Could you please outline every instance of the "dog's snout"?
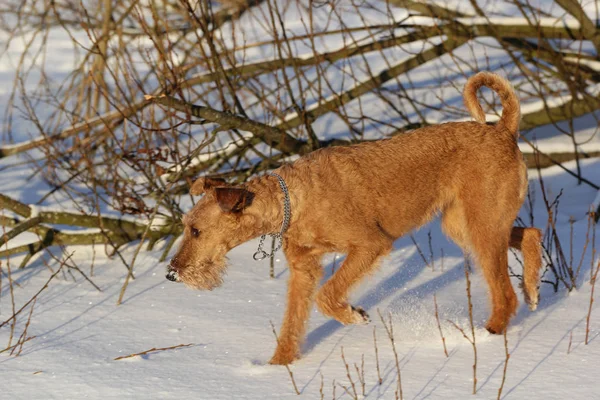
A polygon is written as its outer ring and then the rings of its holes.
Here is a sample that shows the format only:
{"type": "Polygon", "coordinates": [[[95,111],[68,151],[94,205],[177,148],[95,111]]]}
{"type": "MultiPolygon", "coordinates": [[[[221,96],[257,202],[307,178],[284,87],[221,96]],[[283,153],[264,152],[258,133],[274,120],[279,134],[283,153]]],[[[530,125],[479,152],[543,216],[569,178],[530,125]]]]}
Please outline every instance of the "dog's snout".
{"type": "Polygon", "coordinates": [[[176,282],[178,279],[178,274],[175,270],[169,269],[166,275],[166,279],[170,280],[168,281],[176,282]]]}

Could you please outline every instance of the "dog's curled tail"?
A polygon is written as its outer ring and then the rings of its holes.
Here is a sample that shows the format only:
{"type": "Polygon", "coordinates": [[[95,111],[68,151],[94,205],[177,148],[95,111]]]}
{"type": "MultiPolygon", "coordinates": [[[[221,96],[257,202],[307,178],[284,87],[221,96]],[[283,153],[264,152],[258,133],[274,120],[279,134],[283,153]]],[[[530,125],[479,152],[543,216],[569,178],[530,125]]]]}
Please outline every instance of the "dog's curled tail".
{"type": "Polygon", "coordinates": [[[520,104],[518,99],[511,84],[505,79],[496,74],[488,72],[481,72],[468,79],[463,94],[465,106],[473,118],[478,122],[484,124],[486,123],[485,114],[477,98],[477,92],[481,86],[485,86],[495,91],[500,97],[503,109],[501,118],[498,125],[504,127],[516,137],[517,136],[520,119],[520,104]]]}

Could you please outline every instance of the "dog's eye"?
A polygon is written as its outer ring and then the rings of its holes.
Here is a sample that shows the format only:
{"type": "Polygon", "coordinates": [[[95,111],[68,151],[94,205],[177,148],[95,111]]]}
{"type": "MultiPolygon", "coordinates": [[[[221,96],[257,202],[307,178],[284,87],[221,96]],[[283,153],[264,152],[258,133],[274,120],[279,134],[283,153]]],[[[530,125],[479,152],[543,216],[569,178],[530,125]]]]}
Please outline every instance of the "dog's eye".
{"type": "Polygon", "coordinates": [[[195,228],[191,228],[191,233],[194,238],[198,238],[200,234],[200,231],[199,230],[195,228]]]}

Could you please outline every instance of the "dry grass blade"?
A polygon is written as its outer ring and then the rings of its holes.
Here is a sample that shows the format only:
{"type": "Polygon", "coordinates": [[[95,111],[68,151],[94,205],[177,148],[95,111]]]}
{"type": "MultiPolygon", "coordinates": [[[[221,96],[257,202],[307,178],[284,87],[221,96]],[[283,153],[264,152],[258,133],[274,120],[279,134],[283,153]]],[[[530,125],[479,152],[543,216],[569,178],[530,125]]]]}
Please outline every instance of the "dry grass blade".
{"type": "Polygon", "coordinates": [[[467,258],[465,260],[465,265],[464,267],[466,279],[466,288],[468,303],[469,316],[469,320],[471,331],[472,338],[471,342],[473,349],[474,358],[473,367],[473,394],[476,394],[477,388],[477,351],[476,342],[475,327],[473,317],[473,307],[471,293],[470,269],[470,265],[467,258]]]}
{"type": "Polygon", "coordinates": [[[173,346],[161,348],[154,348],[137,353],[130,354],[125,356],[120,356],[113,359],[115,360],[120,360],[133,357],[145,355],[152,353],[163,351],[171,350],[186,347],[192,346],[195,344],[192,343],[188,344],[181,344],[173,346]]]}
{"type": "Polygon", "coordinates": [[[376,367],[378,379],[378,384],[381,385],[382,383],[382,379],[380,371],[379,359],[378,354],[378,349],[376,337],[376,328],[374,325],[373,330],[374,347],[375,351],[376,367]]]}
{"type": "Polygon", "coordinates": [[[0,323],[0,328],[1,328],[12,321],[15,321],[17,316],[28,306],[33,302],[36,301],[37,297],[48,287],[50,282],[63,270],[64,264],[68,259],[72,257],[72,253],[64,260],[59,267],[49,278],[39,291],[26,302],[19,310],[15,312],[6,320],[0,323]]]}
{"type": "Polygon", "coordinates": [[[19,356],[23,350],[23,346],[26,341],[28,341],[27,333],[31,320],[36,302],[37,302],[37,297],[31,305],[30,310],[30,311],[26,324],[22,333],[17,342],[19,346],[15,347],[11,352],[10,355],[13,355],[13,353],[17,348],[18,347],[18,351],[16,352],[15,356],[19,356]]]}
{"type": "Polygon", "coordinates": [[[324,400],[324,390],[323,392],[324,386],[324,378],[322,372],[320,372],[320,390],[319,388],[320,398],[322,400],[324,400]]]}
{"type": "Polygon", "coordinates": [[[393,326],[392,322],[391,313],[389,315],[389,326],[385,321],[379,309],[377,311],[383,324],[386,331],[392,347],[395,359],[395,364],[397,375],[397,390],[398,396],[402,400],[403,398],[403,391],[402,386],[401,371],[399,363],[399,359],[395,344],[395,341],[393,331],[393,326]]]}
{"type": "Polygon", "coordinates": [[[332,382],[332,399],[335,400],[336,398],[336,385],[335,378],[332,382]]]}
{"type": "MultiPolygon", "coordinates": [[[[428,261],[426,256],[425,256],[418,243],[412,234],[409,236],[411,240],[417,249],[418,252],[420,256],[424,263],[428,266],[430,265],[430,262],[428,261]]],[[[432,269],[433,271],[433,266],[432,269]]]]}
{"type": "Polygon", "coordinates": [[[361,359],[361,363],[360,368],[355,362],[354,365],[358,379],[361,385],[361,392],[363,399],[366,395],[366,384],[365,380],[364,359],[364,354],[362,354],[361,359]]]}
{"type": "Polygon", "coordinates": [[[594,301],[595,284],[600,270],[600,259],[595,269],[591,271],[590,285],[592,286],[590,294],[590,299],[588,311],[586,319],[586,328],[585,345],[589,344],[589,339],[590,325],[592,309],[594,301]]]}
{"type": "Polygon", "coordinates": [[[447,350],[445,338],[442,331],[439,316],[437,302],[436,296],[434,293],[434,300],[435,316],[438,328],[441,338],[443,344],[443,348],[445,356],[447,357],[449,356],[447,350]]]}
{"type": "Polygon", "coordinates": [[[473,385],[472,394],[476,394],[477,384],[477,352],[475,332],[472,310],[471,291],[470,292],[471,284],[469,274],[469,264],[468,259],[465,259],[465,273],[467,285],[466,288],[467,295],[469,308],[469,320],[471,331],[471,337],[468,336],[465,331],[454,322],[450,320],[446,320],[450,323],[456,328],[471,345],[473,349],[474,360],[473,365],[473,385]]]}
{"type": "Polygon", "coordinates": [[[12,354],[12,350],[19,346],[20,346],[29,341],[36,338],[38,336],[30,336],[23,340],[2,350],[0,350],[0,354],[10,350],[12,354]]]}
{"type": "Polygon", "coordinates": [[[341,357],[343,361],[346,371],[346,375],[351,385],[352,390],[351,394],[345,386],[341,385],[346,391],[349,395],[350,395],[356,400],[358,399],[358,395],[357,393],[355,384],[352,378],[350,373],[350,369],[345,357],[343,349],[343,345],[341,348],[341,357]]]}
{"type": "Polygon", "coordinates": [[[508,349],[507,333],[505,329],[504,334],[504,340],[505,356],[505,360],[501,385],[498,390],[498,393],[497,400],[500,400],[503,389],[505,382],[507,373],[507,369],[510,356],[508,349]]]}

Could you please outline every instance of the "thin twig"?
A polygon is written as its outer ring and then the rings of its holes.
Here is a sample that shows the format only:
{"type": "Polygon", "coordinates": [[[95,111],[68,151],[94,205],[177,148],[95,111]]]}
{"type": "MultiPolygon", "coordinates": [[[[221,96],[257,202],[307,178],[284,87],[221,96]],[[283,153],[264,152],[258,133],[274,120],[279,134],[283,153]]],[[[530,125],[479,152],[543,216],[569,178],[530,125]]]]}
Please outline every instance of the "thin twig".
{"type": "Polygon", "coordinates": [[[435,293],[433,297],[434,299],[435,316],[437,323],[438,329],[442,340],[444,353],[447,358],[449,356],[447,351],[445,338],[442,331],[439,316],[436,297],[435,293]]]}
{"type": "MultiPolygon", "coordinates": [[[[25,342],[27,337],[27,333],[31,320],[31,319],[37,299],[37,297],[32,304],[30,308],[30,312],[25,326],[23,332],[20,337],[17,343],[19,348],[18,352],[14,355],[18,357],[21,353],[25,342]]],[[[14,350],[16,349],[16,346],[10,354],[12,355],[14,350]]]]}
{"type": "Polygon", "coordinates": [[[403,398],[403,393],[401,375],[401,371],[399,363],[399,359],[398,354],[396,350],[394,337],[393,330],[393,326],[392,322],[391,313],[389,315],[389,327],[386,323],[381,313],[378,308],[378,313],[386,331],[389,339],[391,343],[395,359],[395,364],[397,375],[397,389],[399,396],[400,400],[404,399],[403,398]]]}
{"type": "Polygon", "coordinates": [[[335,379],[333,379],[332,384],[332,399],[335,400],[336,400],[336,384],[335,379]]]}
{"type": "MultiPolygon", "coordinates": [[[[290,377],[294,390],[297,395],[300,395],[301,393],[298,389],[292,372],[288,365],[286,364],[285,363],[285,367],[290,377]]],[[[278,336],[276,330],[272,321],[269,321],[272,329],[272,331],[276,339],[277,344],[279,344],[279,341],[278,336]]]]}
{"type": "Polygon", "coordinates": [[[324,390],[323,392],[324,386],[324,378],[322,372],[320,372],[320,390],[319,388],[320,398],[322,400],[324,400],[324,390]]]}
{"type": "Polygon", "coordinates": [[[67,257],[60,266],[50,277],[38,292],[17,311],[12,314],[9,318],[0,324],[0,329],[8,323],[16,319],[17,315],[18,315],[30,304],[36,300],[37,296],[46,289],[51,281],[62,271],[64,264],[68,259],[72,257],[73,253],[67,257]]]}
{"type": "Polygon", "coordinates": [[[29,337],[28,337],[21,342],[13,345],[2,350],[0,350],[0,354],[13,349],[31,340],[36,338],[38,336],[31,336],[29,337]]]}
{"type": "Polygon", "coordinates": [[[592,273],[590,283],[592,287],[591,289],[589,307],[586,319],[586,328],[585,345],[587,345],[589,341],[590,323],[592,310],[594,299],[595,284],[600,270],[600,259],[594,272],[592,269],[592,273]]]}
{"type": "Polygon", "coordinates": [[[432,244],[432,240],[431,229],[428,233],[428,244],[430,255],[430,262],[432,271],[436,270],[435,269],[434,258],[434,254],[432,244]]]}
{"type": "MultiPolygon", "coordinates": [[[[347,376],[348,379],[351,385],[352,391],[353,392],[348,394],[352,395],[355,400],[358,400],[358,396],[355,385],[350,373],[350,369],[345,357],[343,349],[343,345],[341,348],[341,357],[343,361],[346,370],[347,376]]],[[[346,387],[342,386],[346,391],[346,387]]]]}
{"type": "Polygon", "coordinates": [[[507,372],[507,368],[510,356],[510,354],[508,350],[507,331],[506,329],[504,332],[504,340],[505,356],[505,360],[501,385],[499,388],[498,393],[497,400],[500,400],[503,388],[505,383],[507,372]]]}
{"type": "Polygon", "coordinates": [[[382,379],[380,371],[379,361],[378,352],[378,348],[376,338],[376,328],[374,325],[373,330],[373,334],[375,353],[376,363],[376,367],[378,379],[378,384],[381,385],[382,383],[382,379]]]}
{"type": "Polygon", "coordinates": [[[471,343],[473,348],[474,357],[473,370],[473,394],[476,394],[477,388],[477,350],[476,343],[475,328],[473,318],[473,307],[471,293],[471,285],[469,269],[470,269],[470,265],[467,258],[465,261],[465,265],[464,267],[466,279],[466,289],[468,301],[469,321],[471,329],[472,339],[471,343]]]}
{"type": "Polygon", "coordinates": [[[428,261],[426,256],[425,256],[417,242],[412,234],[409,236],[411,240],[416,247],[420,256],[424,262],[425,264],[429,266],[429,261],[428,261]]]}
{"type": "Polygon", "coordinates": [[[130,354],[125,356],[120,356],[113,359],[115,360],[119,360],[133,357],[138,356],[144,355],[155,352],[170,350],[185,347],[194,346],[194,342],[189,344],[182,344],[168,347],[160,348],[154,348],[137,353],[130,354]]]}

